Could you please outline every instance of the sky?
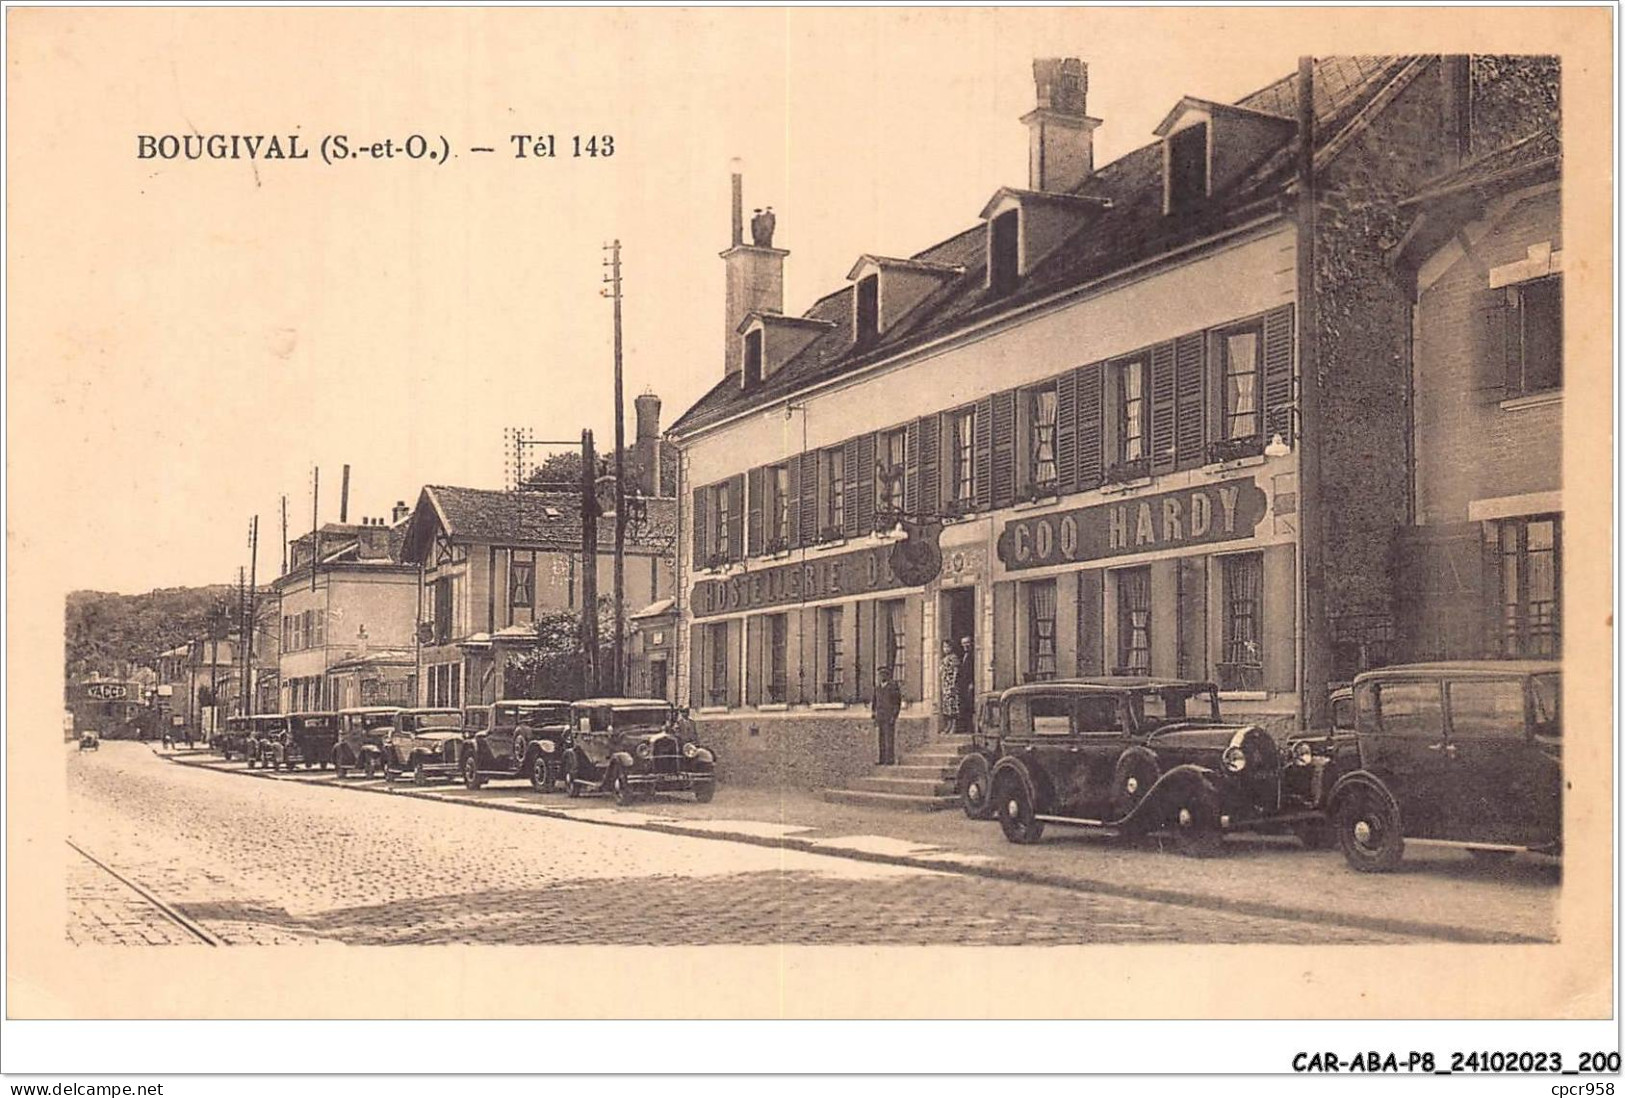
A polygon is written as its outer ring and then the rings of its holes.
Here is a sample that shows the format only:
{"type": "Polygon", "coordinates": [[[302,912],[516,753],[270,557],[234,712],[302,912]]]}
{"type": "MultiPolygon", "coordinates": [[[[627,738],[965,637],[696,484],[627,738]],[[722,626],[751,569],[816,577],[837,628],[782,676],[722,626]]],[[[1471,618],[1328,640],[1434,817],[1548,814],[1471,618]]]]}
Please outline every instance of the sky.
{"type": "Polygon", "coordinates": [[[786,310],[795,314],[842,285],[858,254],[907,255],[969,226],[999,185],[1024,185],[1034,56],[1078,56],[1087,61],[1098,165],[1141,145],[1182,94],[1232,100],[1296,68],[1292,43],[1262,49],[1241,12],[1155,26],[1130,9],[470,11],[53,10],[12,12],[8,467],[11,513],[35,520],[29,535],[68,550],[63,586],[126,592],[236,580],[252,515],[260,517],[259,579],[280,568],[280,500],[286,495],[291,537],[310,528],[312,469],[321,468],[320,520],[338,519],[340,466],[351,465],[350,519],[380,516],[430,483],[502,488],[504,427],[570,440],[590,426],[605,449],[612,431],[611,308],[600,295],[604,243],[619,238],[623,249],[626,401],[648,388],[662,396],[666,426],[722,374],[722,251],[729,243],[729,158],[743,158],[746,208],[773,205],[786,261],[786,310]],[[138,134],[299,134],[311,158],[299,161],[138,159],[138,134]],[[323,135],[346,134],[351,146],[418,133],[448,141],[450,161],[360,159],[325,165],[315,148],[323,135]],[[514,158],[511,134],[555,134],[554,159],[514,158]],[[568,156],[573,136],[613,136],[613,157],[568,156]]]}

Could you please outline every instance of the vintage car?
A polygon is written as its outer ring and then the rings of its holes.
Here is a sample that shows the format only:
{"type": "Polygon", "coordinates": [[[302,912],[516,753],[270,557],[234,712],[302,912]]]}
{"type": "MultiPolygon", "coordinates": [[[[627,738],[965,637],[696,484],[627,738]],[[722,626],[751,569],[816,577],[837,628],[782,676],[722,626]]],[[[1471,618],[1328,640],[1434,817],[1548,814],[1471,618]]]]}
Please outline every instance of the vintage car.
{"type": "Polygon", "coordinates": [[[240,716],[226,718],[220,730],[213,738],[212,746],[219,751],[224,759],[230,760],[233,756],[246,757],[253,731],[252,718],[240,716]]]}
{"type": "Polygon", "coordinates": [[[996,813],[990,795],[989,776],[1001,753],[1002,731],[1000,720],[1000,700],[1003,692],[991,692],[978,695],[972,728],[970,748],[960,763],[956,777],[956,788],[965,815],[970,819],[986,820],[996,813]]]}
{"type": "Polygon", "coordinates": [[[351,770],[359,770],[371,779],[383,770],[383,746],[394,730],[396,716],[403,710],[400,706],[369,706],[344,709],[338,713],[338,737],[333,749],[333,764],[336,777],[343,779],[351,770]]]}
{"type": "Polygon", "coordinates": [[[99,750],[99,738],[97,732],[93,729],[84,732],[78,739],[78,748],[80,751],[91,750],[99,750]]]}
{"type": "Polygon", "coordinates": [[[290,748],[291,737],[288,727],[288,718],[279,714],[262,714],[244,718],[250,729],[244,750],[248,768],[275,769],[279,767],[292,770],[293,765],[290,748]]]}
{"type": "Polygon", "coordinates": [[[715,754],[695,741],[688,719],[678,714],[671,704],[660,699],[598,698],[574,702],[571,707],[571,737],[564,756],[565,791],[572,797],[589,792],[613,791],[619,803],[628,804],[644,793],[690,790],[701,804],[712,800],[715,790],[715,754]]]}
{"type": "Polygon", "coordinates": [[[287,719],[290,737],[287,755],[291,761],[302,762],[306,769],[318,767],[325,769],[332,763],[334,748],[338,738],[339,718],[335,712],[302,712],[289,715],[287,719]]]}
{"type": "Polygon", "coordinates": [[[552,792],[563,772],[563,759],[571,728],[570,702],[544,699],[508,699],[489,706],[470,707],[465,717],[465,738],[461,768],[464,784],[470,789],[477,789],[490,779],[527,778],[537,792],[552,792]]]}
{"type": "Polygon", "coordinates": [[[1282,804],[1307,808],[1322,814],[1318,817],[1298,822],[1292,829],[1307,849],[1326,850],[1336,842],[1330,822],[1324,815],[1329,792],[1345,773],[1359,766],[1354,733],[1352,691],[1347,685],[1333,689],[1329,699],[1330,727],[1290,733],[1283,748],[1282,804]]]}
{"type": "Polygon", "coordinates": [[[445,777],[457,774],[464,739],[462,711],[449,708],[413,708],[400,710],[382,746],[384,777],[389,782],[410,770],[415,784],[425,785],[430,777],[445,777]]]}
{"type": "Polygon", "coordinates": [[[1400,864],[1407,840],[1462,847],[1479,860],[1500,860],[1522,850],[1558,855],[1562,841],[1561,675],[1559,662],[1531,661],[1466,661],[1396,666],[1359,674],[1353,685],[1356,766],[1337,781],[1328,796],[1328,813],[1348,865],[1365,872],[1389,871],[1400,864]]]}
{"type": "Polygon", "coordinates": [[[1001,697],[1002,745],[990,774],[991,796],[1006,838],[1015,843],[1038,842],[1047,823],[1087,826],[1123,835],[1169,830],[1182,851],[1196,856],[1217,852],[1226,830],[1277,827],[1316,816],[1304,809],[1283,810],[1280,799],[1281,750],[1261,727],[1221,722],[1215,684],[1129,675],[1028,684],[1008,689],[1001,697]]]}

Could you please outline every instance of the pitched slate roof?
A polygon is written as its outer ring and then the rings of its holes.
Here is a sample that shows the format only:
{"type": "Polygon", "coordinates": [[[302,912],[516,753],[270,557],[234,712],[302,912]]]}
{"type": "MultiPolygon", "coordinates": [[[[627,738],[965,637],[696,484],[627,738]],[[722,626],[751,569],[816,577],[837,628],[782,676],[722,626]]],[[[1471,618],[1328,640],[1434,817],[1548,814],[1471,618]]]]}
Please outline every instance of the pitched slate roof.
{"type": "Polygon", "coordinates": [[[1461,193],[1500,186],[1514,179],[1558,169],[1561,156],[1561,146],[1558,134],[1552,130],[1544,130],[1474,159],[1453,170],[1431,180],[1415,195],[1402,201],[1401,206],[1420,205],[1461,193]]]}
{"type": "MultiPolygon", "coordinates": [[[[873,343],[855,346],[851,286],[843,286],[816,301],[803,316],[833,325],[761,383],[743,391],[737,374],[724,377],[671,425],[671,432],[680,435],[707,427],[741,411],[780,400],[806,387],[858,369],[1069,288],[1085,284],[1274,211],[1294,176],[1290,144],[1297,114],[1297,79],[1291,74],[1237,101],[1236,107],[1282,117],[1282,146],[1199,209],[1183,214],[1163,215],[1162,143],[1154,142],[1103,166],[1077,188],[1074,195],[1106,201],[1074,204],[1071,235],[1030,270],[1015,291],[998,295],[985,287],[985,226],[978,223],[909,258],[920,262],[963,268],[963,274],[947,279],[873,343]]],[[[1314,74],[1317,145],[1323,147],[1349,124],[1413,58],[1364,56],[1317,59],[1314,74]]]]}
{"type": "MultiPolygon", "coordinates": [[[[581,500],[577,493],[504,491],[440,485],[424,486],[412,516],[406,526],[404,559],[420,561],[437,528],[445,531],[454,541],[485,543],[524,548],[580,550],[582,537],[581,500]]],[[[667,548],[675,532],[675,499],[643,499],[647,520],[628,529],[628,544],[646,550],[667,548]]],[[[613,549],[614,521],[600,518],[597,533],[600,548],[613,549]]]]}

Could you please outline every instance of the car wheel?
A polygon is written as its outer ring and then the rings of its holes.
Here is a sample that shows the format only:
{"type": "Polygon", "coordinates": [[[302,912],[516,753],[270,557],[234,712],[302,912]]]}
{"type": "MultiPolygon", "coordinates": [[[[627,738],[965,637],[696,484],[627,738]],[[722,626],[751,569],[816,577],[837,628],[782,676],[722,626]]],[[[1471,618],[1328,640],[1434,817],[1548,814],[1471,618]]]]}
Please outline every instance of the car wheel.
{"type": "Polygon", "coordinates": [[[1336,830],[1339,843],[1349,865],[1360,872],[1382,872],[1394,869],[1402,859],[1404,846],[1399,813],[1390,799],[1371,789],[1354,789],[1339,805],[1336,812],[1336,830]]]}
{"type": "Polygon", "coordinates": [[[714,799],[715,791],[715,780],[709,780],[696,783],[693,787],[696,802],[702,804],[709,803],[714,799]]]}
{"type": "Polygon", "coordinates": [[[986,759],[980,755],[970,755],[961,767],[957,785],[962,809],[966,817],[975,820],[985,820],[993,814],[993,805],[989,789],[989,769],[986,759]]]}
{"type": "Polygon", "coordinates": [[[420,760],[416,764],[413,770],[413,783],[417,786],[424,786],[428,784],[428,777],[424,762],[420,760]]]}
{"type": "Polygon", "coordinates": [[[538,752],[533,760],[530,772],[530,780],[533,790],[540,793],[552,793],[556,786],[556,773],[554,767],[546,756],[538,752]]]}
{"type": "Polygon", "coordinates": [[[464,759],[462,770],[465,789],[476,790],[482,786],[483,782],[478,770],[478,759],[474,753],[470,752],[464,759]]]}
{"type": "Polygon", "coordinates": [[[1044,830],[1044,822],[1036,819],[1036,807],[1032,796],[1024,782],[1012,776],[999,783],[994,798],[1001,827],[1007,840],[1019,844],[1029,844],[1038,842],[1044,830]]]}
{"type": "Polygon", "coordinates": [[[1196,790],[1176,796],[1167,817],[1167,823],[1175,838],[1176,845],[1182,854],[1192,857],[1208,857],[1218,853],[1222,845],[1223,837],[1219,827],[1219,810],[1212,796],[1204,790],[1196,790]]]}
{"type": "Polygon", "coordinates": [[[631,805],[637,798],[636,792],[623,770],[617,769],[612,779],[611,785],[618,804],[624,806],[631,805]]]}
{"type": "Polygon", "coordinates": [[[1468,853],[1475,862],[1482,865],[1496,865],[1504,863],[1512,858],[1514,852],[1509,850],[1477,848],[1469,848],[1468,853]]]}
{"type": "Polygon", "coordinates": [[[572,798],[580,797],[581,793],[579,782],[579,762],[573,753],[566,756],[564,772],[565,793],[572,798]]]}
{"type": "Polygon", "coordinates": [[[1336,842],[1332,826],[1329,821],[1323,819],[1302,821],[1290,826],[1292,831],[1306,850],[1319,851],[1328,849],[1336,842]]]}

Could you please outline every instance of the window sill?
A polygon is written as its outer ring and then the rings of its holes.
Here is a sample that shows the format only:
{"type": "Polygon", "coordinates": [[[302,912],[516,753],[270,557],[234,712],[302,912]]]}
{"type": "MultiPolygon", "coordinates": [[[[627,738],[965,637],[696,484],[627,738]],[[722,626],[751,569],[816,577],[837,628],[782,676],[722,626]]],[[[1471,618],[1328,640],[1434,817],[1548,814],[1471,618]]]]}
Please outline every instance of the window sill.
{"type": "Polygon", "coordinates": [[[1012,510],[1019,512],[1035,510],[1058,503],[1061,497],[1058,492],[1028,500],[1019,500],[1012,506],[1012,510]]]}
{"type": "Polygon", "coordinates": [[[1142,488],[1150,486],[1154,480],[1150,475],[1128,481],[1101,484],[1100,492],[1105,495],[1122,494],[1142,488]]]}
{"type": "Polygon", "coordinates": [[[1557,389],[1503,400],[1499,402],[1500,409],[1506,411],[1515,411],[1562,403],[1562,389],[1557,389]]]}
{"type": "Polygon", "coordinates": [[[758,711],[763,712],[785,712],[789,710],[790,706],[786,703],[763,703],[757,706],[758,711]]]}
{"type": "Polygon", "coordinates": [[[814,702],[809,705],[810,709],[816,711],[826,711],[843,710],[847,708],[847,703],[843,702],[814,702]]]}
{"type": "Polygon", "coordinates": [[[1239,469],[1262,466],[1268,461],[1267,456],[1260,454],[1246,456],[1225,461],[1208,463],[1200,467],[1200,472],[1205,475],[1212,476],[1223,475],[1239,469]]]}
{"type": "Polygon", "coordinates": [[[1269,699],[1269,692],[1260,690],[1242,690],[1228,691],[1221,690],[1217,693],[1219,701],[1265,701],[1269,699]]]}
{"type": "Polygon", "coordinates": [[[702,706],[695,711],[701,715],[709,715],[726,714],[731,710],[726,706],[702,706]]]}
{"type": "Polygon", "coordinates": [[[821,552],[828,551],[843,547],[848,543],[848,539],[844,537],[836,540],[820,542],[812,547],[815,552],[821,552]]]}

